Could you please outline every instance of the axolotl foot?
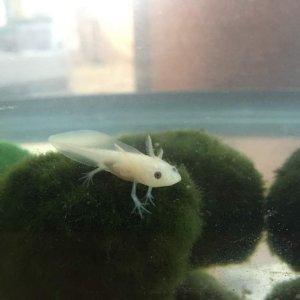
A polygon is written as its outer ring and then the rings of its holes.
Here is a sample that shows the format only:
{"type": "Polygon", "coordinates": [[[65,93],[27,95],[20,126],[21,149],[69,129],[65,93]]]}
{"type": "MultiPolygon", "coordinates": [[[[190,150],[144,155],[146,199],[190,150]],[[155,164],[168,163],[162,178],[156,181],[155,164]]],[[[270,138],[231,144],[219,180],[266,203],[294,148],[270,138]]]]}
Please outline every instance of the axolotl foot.
{"type": "Polygon", "coordinates": [[[134,199],[135,205],[135,206],[132,211],[132,213],[135,213],[137,211],[141,218],[142,220],[143,218],[143,212],[146,212],[151,214],[151,212],[145,208],[144,204],[142,204],[137,198],[135,201],[134,199]]]}
{"type": "Polygon", "coordinates": [[[103,170],[99,167],[89,172],[84,174],[84,176],[80,177],[79,180],[83,180],[83,185],[89,186],[92,182],[93,184],[93,178],[95,174],[103,170]]]}
{"type": "Polygon", "coordinates": [[[131,193],[131,196],[134,202],[135,206],[133,210],[132,209],[132,213],[135,213],[137,211],[141,218],[143,218],[143,212],[146,212],[151,214],[151,212],[145,208],[145,206],[138,198],[136,194],[136,182],[134,182],[133,185],[131,193]]]}
{"type": "Polygon", "coordinates": [[[87,172],[89,173],[85,173],[82,177],[79,178],[80,182],[82,179],[83,183],[82,183],[83,185],[88,187],[92,182],[93,184],[93,174],[91,175],[90,173],[92,172],[87,172]]]}
{"type": "Polygon", "coordinates": [[[152,187],[148,187],[148,188],[147,192],[144,198],[143,199],[145,200],[144,205],[148,205],[149,201],[153,206],[156,206],[153,200],[154,200],[154,196],[152,194],[152,187]]]}

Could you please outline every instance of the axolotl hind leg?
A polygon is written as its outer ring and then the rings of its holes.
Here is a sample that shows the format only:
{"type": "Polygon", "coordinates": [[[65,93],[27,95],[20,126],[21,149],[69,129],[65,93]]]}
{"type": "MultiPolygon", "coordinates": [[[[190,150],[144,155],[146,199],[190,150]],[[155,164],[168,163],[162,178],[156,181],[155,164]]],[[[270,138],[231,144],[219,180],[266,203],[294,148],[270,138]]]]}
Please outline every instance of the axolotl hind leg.
{"type": "Polygon", "coordinates": [[[131,192],[131,196],[134,202],[135,206],[131,213],[133,213],[137,210],[141,218],[143,218],[143,212],[151,213],[150,211],[145,208],[143,203],[139,200],[136,194],[136,187],[137,183],[135,182],[133,182],[132,190],[131,192]]]}
{"type": "Polygon", "coordinates": [[[80,178],[79,179],[79,180],[83,180],[83,184],[87,186],[89,186],[92,182],[93,184],[93,176],[97,173],[103,170],[103,168],[99,167],[87,173],[83,176],[80,178]]]}

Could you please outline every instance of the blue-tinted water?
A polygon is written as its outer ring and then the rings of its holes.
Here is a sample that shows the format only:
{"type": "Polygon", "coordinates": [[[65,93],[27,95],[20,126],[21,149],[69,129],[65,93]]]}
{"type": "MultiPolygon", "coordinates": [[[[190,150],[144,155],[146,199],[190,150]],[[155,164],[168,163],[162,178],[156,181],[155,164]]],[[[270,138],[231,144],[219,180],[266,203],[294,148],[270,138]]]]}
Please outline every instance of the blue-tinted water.
{"type": "Polygon", "coordinates": [[[43,141],[52,133],[85,128],[90,129],[95,129],[114,134],[118,134],[126,132],[137,132],[175,128],[192,128],[203,129],[213,133],[232,136],[300,136],[300,92],[250,92],[196,93],[167,93],[102,95],[24,99],[0,99],[0,135],[2,139],[8,139],[14,141],[43,141]]]}

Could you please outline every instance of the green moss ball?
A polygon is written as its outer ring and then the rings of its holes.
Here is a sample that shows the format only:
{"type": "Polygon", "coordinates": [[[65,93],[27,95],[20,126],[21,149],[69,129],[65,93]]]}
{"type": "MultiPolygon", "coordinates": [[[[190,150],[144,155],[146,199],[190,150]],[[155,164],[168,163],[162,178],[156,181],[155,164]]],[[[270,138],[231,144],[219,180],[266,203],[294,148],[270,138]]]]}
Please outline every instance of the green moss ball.
{"type": "Polygon", "coordinates": [[[273,253],[277,254],[282,259],[292,267],[295,271],[300,271],[300,190],[300,150],[297,150],[285,163],[277,172],[276,178],[270,190],[267,198],[266,211],[266,225],[268,233],[268,243],[273,253]]]}
{"type": "MultiPolygon", "coordinates": [[[[200,131],[185,130],[187,131],[173,131],[151,134],[153,143],[157,148],[162,147],[164,151],[164,156],[166,160],[174,161],[185,166],[202,193],[204,206],[203,212],[204,224],[202,236],[198,239],[193,250],[192,261],[195,266],[206,266],[214,264],[224,264],[241,262],[253,252],[261,233],[263,225],[263,185],[261,177],[250,160],[235,150],[207,134],[200,131]]],[[[124,137],[124,141],[144,151],[145,147],[145,135],[124,137]]]]}
{"type": "MultiPolygon", "coordinates": [[[[95,175],[93,184],[87,187],[79,179],[84,172],[91,171],[91,168],[76,163],[59,154],[50,154],[32,157],[17,165],[3,176],[0,187],[0,290],[6,299],[152,299],[173,299],[175,289],[186,274],[191,248],[201,229],[201,221],[199,217],[199,193],[184,167],[179,168],[182,178],[181,182],[173,186],[153,189],[156,206],[146,206],[152,214],[145,214],[142,220],[138,214],[132,214],[133,202],[130,195],[132,183],[124,181],[104,171],[95,175]]],[[[146,187],[138,185],[138,195],[140,199],[146,192],[146,187]]]]}
{"type": "Polygon", "coordinates": [[[4,173],[9,167],[17,162],[22,159],[28,156],[29,152],[15,145],[2,141],[0,141],[0,175],[4,173]]]}
{"type": "Polygon", "coordinates": [[[297,279],[286,281],[276,285],[271,292],[266,298],[265,300],[295,300],[300,299],[300,278],[297,278],[297,279]]]}
{"type": "Polygon", "coordinates": [[[176,300],[204,300],[202,299],[209,300],[238,300],[240,299],[235,293],[230,291],[213,277],[204,271],[200,270],[196,270],[190,272],[183,284],[178,288],[177,293],[176,300]]]}

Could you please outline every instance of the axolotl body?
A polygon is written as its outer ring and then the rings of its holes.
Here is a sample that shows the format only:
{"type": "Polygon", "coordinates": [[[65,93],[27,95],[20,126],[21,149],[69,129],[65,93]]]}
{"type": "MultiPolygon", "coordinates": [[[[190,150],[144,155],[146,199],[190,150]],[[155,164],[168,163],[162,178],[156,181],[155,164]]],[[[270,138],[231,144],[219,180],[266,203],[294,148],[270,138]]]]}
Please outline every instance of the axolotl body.
{"type": "Polygon", "coordinates": [[[147,156],[133,147],[121,142],[114,138],[103,133],[91,130],[81,130],[68,132],[50,136],[49,141],[56,149],[67,157],[80,163],[97,168],[82,177],[88,185],[91,182],[95,174],[101,171],[107,171],[124,180],[133,182],[131,193],[135,206],[133,211],[137,211],[142,218],[144,212],[150,212],[145,207],[149,202],[154,205],[152,193],[152,187],[158,187],[169,186],[175,184],[181,180],[181,176],[175,167],[162,160],[163,152],[161,148],[155,156],[150,136],[147,137],[146,144],[147,156]],[[136,194],[136,187],[139,182],[149,187],[145,196],[145,201],[143,204],[136,194]]]}

